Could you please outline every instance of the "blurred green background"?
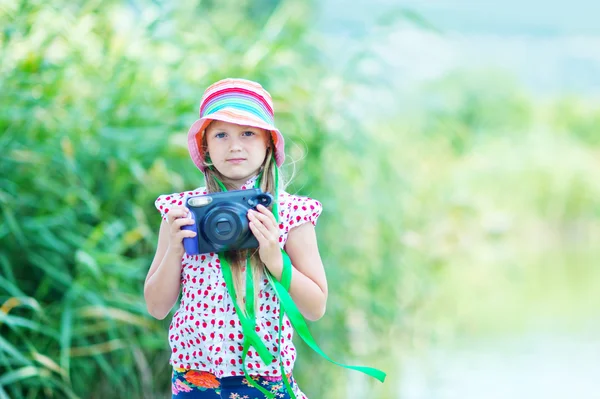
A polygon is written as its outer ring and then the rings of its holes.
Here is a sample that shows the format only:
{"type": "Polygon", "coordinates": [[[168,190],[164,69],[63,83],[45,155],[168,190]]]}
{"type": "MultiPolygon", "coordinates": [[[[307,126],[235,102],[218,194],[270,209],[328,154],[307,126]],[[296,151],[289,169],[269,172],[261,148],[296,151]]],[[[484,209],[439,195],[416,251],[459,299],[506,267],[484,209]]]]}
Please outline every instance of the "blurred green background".
{"type": "Polygon", "coordinates": [[[167,333],[168,320],[156,321],[146,313],[142,286],[155,249],[160,218],[152,203],[159,194],[195,188],[203,183],[186,150],[185,133],[196,117],[202,91],[212,82],[230,76],[259,80],[274,96],[277,123],[287,139],[289,191],[319,199],[325,205],[317,229],[330,287],[327,315],[310,327],[321,347],[336,360],[385,369],[389,379],[383,384],[323,361],[298,340],[300,355],[294,374],[310,398],[593,398],[600,386],[592,372],[600,366],[599,318],[600,158],[600,33],[588,7],[574,26],[566,11],[527,7],[503,13],[486,8],[411,2],[401,7],[388,1],[347,3],[267,0],[249,1],[1,1],[0,8],[0,398],[170,398],[167,333]]]}

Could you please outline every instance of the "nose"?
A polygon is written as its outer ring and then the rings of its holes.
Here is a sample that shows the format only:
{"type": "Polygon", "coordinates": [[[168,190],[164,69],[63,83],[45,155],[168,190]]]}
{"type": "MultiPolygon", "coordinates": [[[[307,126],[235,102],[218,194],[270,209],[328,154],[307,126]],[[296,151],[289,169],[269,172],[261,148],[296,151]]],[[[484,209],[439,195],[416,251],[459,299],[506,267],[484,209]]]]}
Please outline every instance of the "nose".
{"type": "Polygon", "coordinates": [[[235,136],[230,140],[230,144],[229,148],[230,152],[238,152],[242,150],[242,143],[240,138],[235,136]]]}

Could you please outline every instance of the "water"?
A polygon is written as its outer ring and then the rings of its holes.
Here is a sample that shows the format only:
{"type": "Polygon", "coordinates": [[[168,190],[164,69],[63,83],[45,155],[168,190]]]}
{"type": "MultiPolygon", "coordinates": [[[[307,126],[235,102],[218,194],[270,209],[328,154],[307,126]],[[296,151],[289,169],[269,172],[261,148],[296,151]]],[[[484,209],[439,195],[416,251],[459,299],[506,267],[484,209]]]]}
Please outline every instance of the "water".
{"type": "Polygon", "coordinates": [[[600,334],[597,330],[595,333],[566,334],[550,333],[529,335],[499,340],[472,342],[471,344],[453,348],[439,348],[431,350],[426,354],[415,355],[407,359],[403,367],[402,379],[399,383],[400,399],[578,399],[600,399],[600,334]]]}

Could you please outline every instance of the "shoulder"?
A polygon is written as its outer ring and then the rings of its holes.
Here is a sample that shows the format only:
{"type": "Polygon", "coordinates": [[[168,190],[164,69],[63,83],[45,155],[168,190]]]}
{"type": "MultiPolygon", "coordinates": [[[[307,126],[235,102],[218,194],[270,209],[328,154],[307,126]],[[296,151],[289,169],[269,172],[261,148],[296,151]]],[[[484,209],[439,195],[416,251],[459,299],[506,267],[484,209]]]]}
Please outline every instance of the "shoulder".
{"type": "Polygon", "coordinates": [[[310,197],[291,194],[284,191],[279,194],[279,210],[280,221],[289,225],[289,227],[296,227],[306,222],[311,222],[314,226],[323,209],[322,203],[316,199],[310,197]]]}
{"type": "Polygon", "coordinates": [[[161,214],[162,218],[166,220],[166,215],[169,211],[169,209],[175,206],[179,206],[183,205],[186,198],[190,196],[197,195],[203,195],[207,193],[206,188],[204,187],[199,187],[194,190],[174,193],[162,194],[157,197],[154,203],[155,207],[161,214]]]}

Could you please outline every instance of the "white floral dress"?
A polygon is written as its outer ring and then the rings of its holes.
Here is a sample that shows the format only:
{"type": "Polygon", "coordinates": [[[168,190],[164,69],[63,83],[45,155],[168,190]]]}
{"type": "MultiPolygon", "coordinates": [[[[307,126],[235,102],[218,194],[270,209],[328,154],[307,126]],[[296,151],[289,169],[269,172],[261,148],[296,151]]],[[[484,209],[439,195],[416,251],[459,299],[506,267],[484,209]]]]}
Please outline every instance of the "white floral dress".
{"type": "MultiPolygon", "coordinates": [[[[242,361],[243,337],[241,325],[221,272],[219,256],[215,253],[208,253],[193,256],[183,255],[182,260],[181,285],[181,297],[179,307],[172,319],[169,330],[169,342],[171,350],[170,364],[177,370],[195,370],[211,373],[217,378],[243,375],[242,361]]],[[[308,222],[315,225],[322,211],[322,204],[314,199],[281,192],[278,199],[279,224],[280,234],[279,241],[282,249],[286,242],[289,231],[293,228],[308,222]]],[[[276,355],[278,351],[277,341],[278,337],[279,304],[272,288],[265,279],[261,282],[258,294],[258,308],[256,312],[256,331],[272,354],[276,355]]],[[[282,332],[281,350],[283,366],[286,374],[291,375],[296,357],[296,350],[292,341],[294,331],[287,316],[284,316],[282,332]]],[[[246,359],[246,368],[251,375],[269,377],[281,377],[279,362],[264,364],[256,351],[251,346],[246,359]]],[[[161,195],[154,202],[164,221],[171,207],[183,204],[187,196],[207,194],[204,187],[191,191],[161,195]]],[[[241,189],[246,189],[254,187],[255,178],[251,178],[241,189]]],[[[299,398],[304,396],[298,391],[299,398]]]]}

